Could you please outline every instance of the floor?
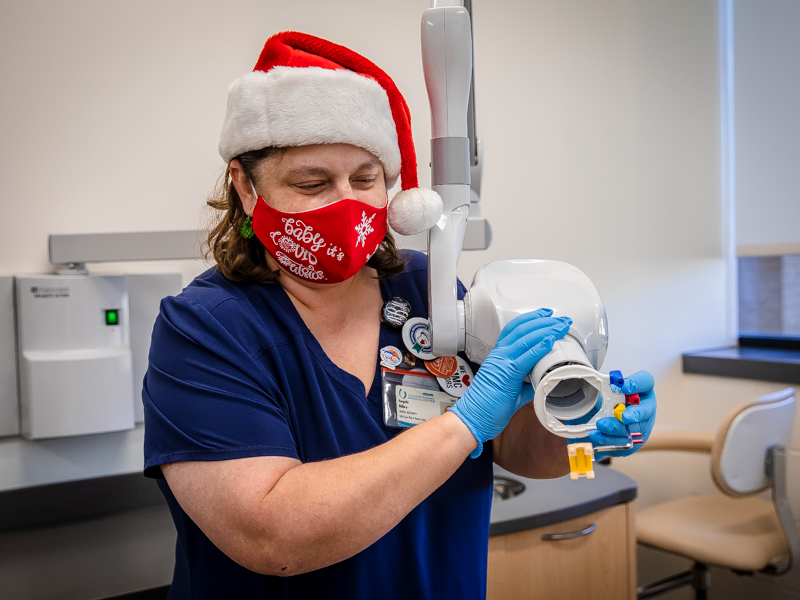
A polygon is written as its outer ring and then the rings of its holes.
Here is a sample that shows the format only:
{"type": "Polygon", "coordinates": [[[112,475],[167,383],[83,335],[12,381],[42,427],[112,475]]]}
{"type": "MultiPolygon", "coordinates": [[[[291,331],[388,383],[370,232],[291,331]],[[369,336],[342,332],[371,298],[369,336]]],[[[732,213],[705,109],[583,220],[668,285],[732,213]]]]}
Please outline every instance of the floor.
{"type": "MultiPolygon", "coordinates": [[[[709,600],[800,600],[800,568],[794,573],[783,577],[753,576],[738,576],[727,570],[712,568],[709,600]]],[[[687,569],[691,566],[691,561],[639,546],[637,551],[638,571],[638,584],[642,585],[687,569]]],[[[692,600],[694,595],[688,587],[658,597],[659,600],[692,600]]]]}

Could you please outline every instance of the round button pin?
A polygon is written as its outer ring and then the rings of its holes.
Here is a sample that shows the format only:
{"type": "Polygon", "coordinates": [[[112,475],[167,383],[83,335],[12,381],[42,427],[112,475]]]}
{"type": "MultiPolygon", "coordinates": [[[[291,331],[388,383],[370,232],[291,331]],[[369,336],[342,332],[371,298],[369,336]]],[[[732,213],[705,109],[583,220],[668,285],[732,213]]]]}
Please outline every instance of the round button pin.
{"type": "Polygon", "coordinates": [[[437,377],[437,381],[442,390],[451,395],[457,397],[462,397],[472,383],[473,377],[473,373],[471,367],[465,360],[460,357],[455,357],[457,364],[456,372],[449,377],[437,377]]]}
{"type": "Polygon", "coordinates": [[[432,352],[431,337],[428,328],[428,320],[420,317],[415,317],[410,319],[403,325],[402,334],[403,341],[409,352],[418,358],[425,360],[431,360],[436,358],[432,352]]]}
{"type": "Polygon", "coordinates": [[[451,376],[457,371],[457,364],[456,357],[452,356],[447,356],[445,357],[439,357],[434,360],[425,362],[425,366],[428,370],[431,373],[437,377],[441,377],[446,378],[451,376]]]}
{"type": "Polygon", "coordinates": [[[404,299],[399,297],[393,297],[385,302],[381,311],[381,321],[397,328],[403,327],[410,317],[412,312],[410,303],[404,299]]]}
{"type": "Polygon", "coordinates": [[[379,354],[380,360],[380,364],[389,368],[392,369],[396,368],[402,361],[402,354],[400,350],[393,346],[387,346],[380,349],[379,354]]]}

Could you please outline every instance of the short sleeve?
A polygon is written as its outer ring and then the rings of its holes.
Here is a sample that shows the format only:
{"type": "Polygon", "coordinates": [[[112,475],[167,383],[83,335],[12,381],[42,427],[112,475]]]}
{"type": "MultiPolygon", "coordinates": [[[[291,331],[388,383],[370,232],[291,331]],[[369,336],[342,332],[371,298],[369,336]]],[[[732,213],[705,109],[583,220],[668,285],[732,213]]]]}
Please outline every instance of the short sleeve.
{"type": "Polygon", "coordinates": [[[145,429],[145,476],[162,478],[160,466],[171,462],[221,460],[269,455],[298,458],[298,452],[287,415],[287,410],[275,378],[258,358],[260,354],[244,348],[232,333],[215,318],[213,312],[186,297],[179,296],[164,299],[153,331],[148,367],[143,386],[145,429]]]}

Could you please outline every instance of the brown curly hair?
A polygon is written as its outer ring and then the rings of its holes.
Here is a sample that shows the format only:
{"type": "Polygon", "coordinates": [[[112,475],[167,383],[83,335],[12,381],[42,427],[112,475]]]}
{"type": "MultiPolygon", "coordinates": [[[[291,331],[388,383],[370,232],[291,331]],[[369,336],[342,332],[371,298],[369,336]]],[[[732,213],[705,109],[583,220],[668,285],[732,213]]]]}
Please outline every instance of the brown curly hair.
{"type": "MultiPolygon", "coordinates": [[[[263,245],[255,235],[248,239],[241,235],[240,230],[247,216],[244,211],[241,200],[230,178],[230,167],[228,166],[207,201],[207,205],[221,213],[215,216],[216,223],[211,228],[206,241],[206,258],[212,254],[218,270],[229,280],[242,283],[265,283],[277,281],[281,270],[271,268],[267,262],[263,245]]],[[[391,232],[387,229],[386,234],[379,248],[366,264],[377,271],[377,278],[381,279],[402,272],[406,261],[400,256],[391,232]]],[[[253,175],[260,163],[270,157],[285,152],[285,148],[268,147],[258,150],[246,152],[236,157],[249,180],[254,181],[253,175]]]]}

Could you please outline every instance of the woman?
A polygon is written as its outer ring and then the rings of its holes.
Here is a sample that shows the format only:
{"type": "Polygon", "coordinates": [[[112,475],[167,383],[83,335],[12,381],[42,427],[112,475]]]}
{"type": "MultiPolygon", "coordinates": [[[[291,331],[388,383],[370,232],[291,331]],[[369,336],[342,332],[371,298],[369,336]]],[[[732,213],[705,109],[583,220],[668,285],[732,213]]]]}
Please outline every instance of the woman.
{"type": "MultiPolygon", "coordinates": [[[[556,477],[568,472],[565,442],[542,429],[530,405],[517,409],[532,396],[522,379],[569,329],[569,318],[553,318],[547,308],[520,317],[504,328],[497,346],[453,409],[404,431],[385,424],[379,350],[404,347],[401,330],[381,320],[382,306],[392,298],[403,298],[413,317],[427,317],[427,264],[422,254],[397,252],[385,222],[407,235],[431,227],[441,209],[433,192],[416,189],[416,167],[407,106],[389,78],[369,61],[342,47],[302,34],[287,32],[268,39],[255,70],[232,84],[219,151],[229,166],[221,194],[210,203],[225,213],[209,239],[218,265],[199,277],[177,297],[165,299],[153,335],[150,365],[145,381],[145,473],[160,480],[178,531],[175,575],[169,598],[484,598],[493,459],[507,469],[531,477],[556,477]],[[400,175],[403,191],[388,205],[387,190],[400,175]]],[[[651,421],[649,392],[640,416],[651,421]]]]}

